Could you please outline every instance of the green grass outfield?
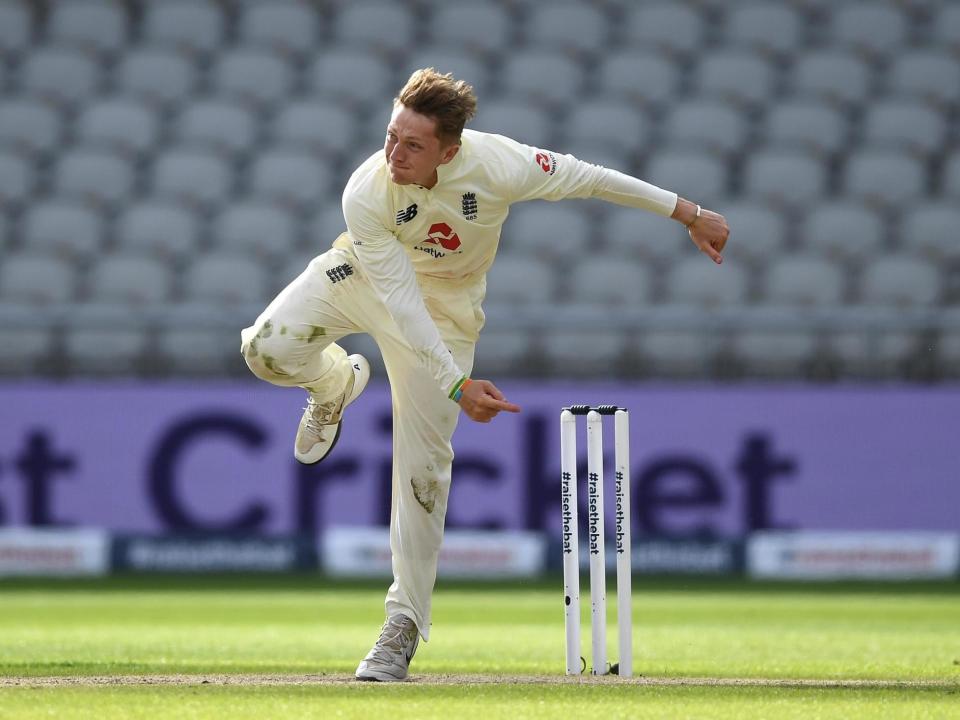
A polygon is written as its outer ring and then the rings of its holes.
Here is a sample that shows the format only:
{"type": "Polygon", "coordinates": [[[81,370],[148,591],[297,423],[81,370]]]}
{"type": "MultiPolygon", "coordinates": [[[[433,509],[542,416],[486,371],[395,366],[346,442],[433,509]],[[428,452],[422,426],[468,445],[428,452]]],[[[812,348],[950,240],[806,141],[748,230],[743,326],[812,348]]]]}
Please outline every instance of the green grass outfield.
{"type": "MultiPolygon", "coordinates": [[[[811,585],[636,578],[633,607],[636,678],[565,678],[560,578],[524,585],[439,585],[435,594],[433,640],[419,649],[410,681],[402,684],[355,683],[349,677],[377,635],[382,618],[383,584],[333,584],[315,576],[259,577],[120,577],[99,580],[39,581],[0,579],[0,718],[462,718],[604,718],[960,718],[960,583],[811,585]]],[[[610,658],[617,658],[613,591],[608,609],[610,658]]],[[[584,603],[584,649],[589,649],[588,601],[584,603]]]]}

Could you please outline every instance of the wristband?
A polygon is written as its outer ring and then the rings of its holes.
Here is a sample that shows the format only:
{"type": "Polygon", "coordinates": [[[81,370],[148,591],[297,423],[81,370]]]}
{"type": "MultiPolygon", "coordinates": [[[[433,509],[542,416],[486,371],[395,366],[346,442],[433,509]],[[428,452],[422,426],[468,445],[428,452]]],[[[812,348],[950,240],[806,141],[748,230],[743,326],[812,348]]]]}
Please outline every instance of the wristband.
{"type": "Polygon", "coordinates": [[[473,380],[466,378],[454,392],[453,397],[454,402],[459,403],[462,397],[463,392],[473,380]]]}
{"type": "Polygon", "coordinates": [[[468,376],[463,376],[456,382],[449,393],[448,397],[455,402],[458,402],[462,394],[462,389],[469,380],[468,376]]]}
{"type": "Polygon", "coordinates": [[[685,227],[690,228],[701,216],[701,212],[702,208],[698,203],[695,216],[690,223],[686,224],[685,227]]]}

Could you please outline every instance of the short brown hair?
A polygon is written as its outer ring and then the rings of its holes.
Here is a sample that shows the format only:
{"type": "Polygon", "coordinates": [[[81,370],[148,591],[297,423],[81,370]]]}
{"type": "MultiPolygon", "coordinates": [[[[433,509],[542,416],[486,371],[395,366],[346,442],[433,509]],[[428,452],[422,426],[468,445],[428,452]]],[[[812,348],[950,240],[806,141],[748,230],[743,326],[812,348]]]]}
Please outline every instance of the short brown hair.
{"type": "Polygon", "coordinates": [[[476,114],[477,100],[472,86],[464,81],[454,79],[451,73],[443,74],[430,67],[414,71],[393,102],[436,120],[437,136],[442,142],[459,143],[462,131],[465,125],[476,114]]]}

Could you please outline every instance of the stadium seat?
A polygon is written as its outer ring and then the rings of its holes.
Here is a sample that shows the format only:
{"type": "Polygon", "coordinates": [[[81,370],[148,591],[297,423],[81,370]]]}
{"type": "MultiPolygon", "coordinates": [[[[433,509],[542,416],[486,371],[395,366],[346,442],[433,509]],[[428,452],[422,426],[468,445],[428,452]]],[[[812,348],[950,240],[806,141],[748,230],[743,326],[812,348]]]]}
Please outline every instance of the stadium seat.
{"type": "Polygon", "coordinates": [[[274,0],[269,3],[257,3],[244,6],[240,12],[238,30],[239,40],[246,46],[259,47],[288,56],[301,58],[312,52],[318,44],[320,14],[310,5],[292,0],[274,0]]]}
{"type": "Polygon", "coordinates": [[[946,327],[941,333],[937,347],[938,357],[940,366],[947,377],[955,380],[960,377],[960,307],[953,306],[944,309],[941,314],[946,327]]]}
{"type": "Polygon", "coordinates": [[[303,154],[295,148],[280,147],[267,150],[254,159],[249,169],[249,185],[250,193],[259,199],[278,203],[289,209],[299,212],[305,212],[312,208],[331,186],[331,176],[328,167],[316,159],[303,154]]]}
{"type": "Polygon", "coordinates": [[[53,189],[61,196],[82,200],[102,208],[111,209],[117,207],[131,196],[136,178],[134,165],[118,153],[108,150],[81,146],[60,155],[54,171],[53,189]]]}
{"type": "Polygon", "coordinates": [[[44,371],[44,366],[54,352],[56,331],[38,322],[38,310],[34,305],[4,302],[0,304],[0,345],[4,346],[4,351],[0,356],[0,373],[15,375],[38,375],[44,371]]]}
{"type": "Polygon", "coordinates": [[[660,108],[671,102],[679,91],[681,77],[679,67],[667,57],[650,51],[632,50],[624,50],[619,52],[605,53],[595,73],[598,94],[614,100],[623,100],[654,108],[660,108]]]}
{"type": "Polygon", "coordinates": [[[34,168],[22,154],[13,151],[0,149],[0,203],[12,209],[19,206],[28,199],[35,186],[36,180],[34,168]]]}
{"type": "Polygon", "coordinates": [[[293,250],[296,242],[296,224],[293,217],[274,205],[253,200],[236,202],[224,208],[213,222],[213,233],[215,248],[220,251],[238,252],[253,257],[273,262],[283,259],[293,250]]]}
{"type": "Polygon", "coordinates": [[[267,274],[261,263],[254,259],[235,252],[209,253],[198,258],[189,265],[183,279],[185,298],[190,301],[202,301],[221,306],[234,307],[243,303],[260,303],[266,300],[268,279],[267,274]]]}
{"type": "Polygon", "coordinates": [[[260,109],[266,109],[282,101],[291,90],[293,83],[293,76],[290,68],[282,58],[271,51],[250,49],[240,49],[227,52],[218,56],[211,73],[213,89],[220,96],[238,101],[260,109]]]}
{"type": "Polygon", "coordinates": [[[487,275],[486,303],[516,308],[549,303],[554,299],[555,278],[549,264],[535,258],[510,253],[497,262],[487,275]]]}
{"type": "Polygon", "coordinates": [[[800,208],[816,202],[825,194],[827,186],[827,173],[823,164],[806,153],[785,149],[772,149],[752,154],[747,160],[745,168],[745,187],[747,195],[753,200],[770,202],[779,207],[800,208]]]}
{"type": "Polygon", "coordinates": [[[302,146],[307,152],[323,154],[340,157],[345,150],[353,144],[356,133],[356,118],[341,107],[334,104],[310,100],[300,100],[282,106],[272,120],[269,136],[275,143],[302,146]]]}
{"type": "Polygon", "coordinates": [[[598,142],[606,146],[614,152],[629,155],[637,153],[650,143],[651,127],[646,115],[625,103],[610,100],[598,99],[575,107],[565,120],[561,135],[565,144],[571,144],[587,142],[598,142]]]}
{"type": "Polygon", "coordinates": [[[808,365],[816,356],[819,345],[817,332],[807,327],[796,327],[797,311],[796,307],[784,307],[772,305],[764,305],[745,312],[742,317],[750,319],[748,326],[733,332],[730,342],[730,350],[743,370],[753,377],[772,378],[786,378],[802,376],[808,365]]]}
{"type": "Polygon", "coordinates": [[[716,209],[723,214],[734,235],[735,241],[727,249],[726,254],[748,264],[754,268],[762,268],[766,263],[776,259],[783,251],[787,242],[787,221],[783,214],[765,204],[743,201],[736,203],[722,205],[716,209]]]}
{"type": "Polygon", "coordinates": [[[928,307],[934,304],[940,299],[943,289],[943,281],[937,266],[930,262],[917,257],[906,255],[885,255],[868,262],[862,273],[859,290],[859,301],[866,305],[887,305],[899,308],[918,307],[928,307]]]}
{"type": "Polygon", "coordinates": [[[938,111],[932,108],[917,105],[915,101],[906,99],[895,99],[874,103],[868,110],[864,121],[866,142],[881,147],[886,147],[905,150],[921,155],[928,155],[942,150],[946,146],[947,126],[945,117],[938,111]]]}
{"type": "Polygon", "coordinates": [[[549,113],[534,106],[518,102],[517,99],[506,98],[501,100],[492,100],[488,102],[480,102],[476,118],[470,123],[469,127],[485,132],[505,135],[523,143],[538,147],[552,148],[554,144],[554,132],[549,113]]]}
{"type": "Polygon", "coordinates": [[[740,264],[730,261],[725,261],[722,266],[718,266],[701,253],[679,259],[668,272],[665,282],[666,295],[670,302],[691,305],[702,308],[710,309],[741,304],[747,300],[749,288],[747,274],[740,264]]]}
{"type": "Polygon", "coordinates": [[[844,302],[846,293],[845,276],[844,269],[835,263],[818,256],[809,254],[787,255],[772,261],[762,275],[763,299],[772,306],[787,307],[828,307],[840,305],[844,302]]]}
{"type": "Polygon", "coordinates": [[[11,243],[11,234],[10,223],[6,215],[0,213],[0,259],[2,259],[3,255],[7,252],[11,243]]]}
{"type": "Polygon", "coordinates": [[[316,57],[308,71],[308,82],[310,91],[315,92],[325,100],[339,100],[353,107],[366,105],[373,102],[384,103],[384,98],[393,96],[397,89],[392,87],[393,82],[391,70],[387,63],[358,48],[345,46],[324,51],[316,57]]]}
{"type": "Polygon", "coordinates": [[[60,114],[53,108],[39,100],[22,97],[6,96],[0,106],[0,148],[12,149],[28,153],[45,155],[50,153],[58,147],[63,136],[63,124],[60,114]]]}
{"type": "Polygon", "coordinates": [[[503,7],[489,0],[479,0],[471,3],[442,3],[432,9],[428,16],[428,30],[432,43],[461,48],[468,52],[497,53],[509,47],[513,48],[513,22],[508,13],[503,7]]]}
{"type": "Polygon", "coordinates": [[[696,67],[694,86],[700,98],[710,98],[732,103],[747,109],[761,106],[770,101],[773,94],[775,79],[772,64],[755,52],[740,50],[721,49],[701,56],[696,67]]]}
{"type": "Polygon", "coordinates": [[[738,3],[726,13],[725,31],[724,35],[726,45],[730,47],[755,50],[777,57],[789,58],[798,50],[802,41],[803,29],[800,18],[796,9],[784,3],[766,0],[757,2],[738,3]]]}
{"type": "Polygon", "coordinates": [[[846,194],[853,198],[869,203],[889,207],[901,207],[920,196],[925,189],[926,181],[926,174],[920,161],[903,151],[887,150],[861,150],[849,154],[843,174],[843,186],[846,194]]]}
{"type": "Polygon", "coordinates": [[[90,53],[97,53],[109,56],[115,55],[125,46],[127,39],[127,18],[121,5],[103,0],[71,0],[67,2],[57,2],[53,4],[46,22],[46,32],[48,39],[63,45],[72,45],[90,53]]]}
{"type": "Polygon", "coordinates": [[[47,306],[57,303],[69,302],[74,299],[78,285],[76,273],[73,266],[69,261],[45,255],[22,253],[5,257],[0,266],[0,299],[4,302],[22,303],[37,306],[47,306]]]}
{"type": "Polygon", "coordinates": [[[907,23],[905,18],[893,3],[879,2],[875,0],[860,0],[839,5],[831,12],[830,31],[834,45],[848,47],[872,59],[876,59],[895,55],[906,41],[907,31],[907,23]]]}
{"type": "Polygon", "coordinates": [[[346,231],[346,226],[340,203],[334,202],[320,207],[309,222],[306,233],[306,241],[307,247],[316,249],[311,258],[330,246],[333,241],[342,233],[346,231]]]}
{"type": "Polygon", "coordinates": [[[526,15],[523,24],[523,33],[527,48],[561,49],[583,55],[593,56],[611,45],[606,18],[599,8],[577,0],[562,0],[561,2],[541,3],[531,8],[531,12],[526,15]]]}
{"type": "Polygon", "coordinates": [[[405,79],[417,69],[432,67],[442,73],[451,73],[456,79],[465,81],[471,85],[479,99],[481,108],[488,95],[488,91],[490,84],[490,74],[488,66],[480,59],[465,53],[460,47],[439,46],[423,48],[409,56],[404,64],[401,76],[405,79]]]}
{"type": "MultiPolygon", "coordinates": [[[[532,357],[534,343],[530,331],[524,328],[515,328],[500,324],[490,322],[481,330],[480,338],[475,347],[474,354],[473,375],[482,377],[508,374],[514,376],[520,375],[535,362],[532,357]]],[[[542,373],[539,369],[543,363],[537,362],[537,369],[542,373]]]]}
{"type": "Polygon", "coordinates": [[[866,62],[849,51],[826,49],[804,53],[799,57],[794,67],[792,77],[792,89],[796,95],[822,99],[844,107],[860,105],[867,100],[871,90],[871,80],[870,69],[866,62]]]}
{"type": "Polygon", "coordinates": [[[186,204],[193,208],[207,210],[224,202],[229,195],[233,181],[233,176],[230,166],[218,155],[211,151],[204,151],[194,148],[174,147],[157,156],[152,169],[150,186],[154,194],[161,198],[172,200],[186,204]]]}
{"type": "MultiPolygon", "coordinates": [[[[542,344],[545,357],[553,373],[565,377],[618,377],[624,374],[619,362],[624,356],[627,335],[619,328],[608,328],[598,324],[584,324],[577,327],[553,328],[543,333],[542,344]]],[[[557,307],[557,313],[567,313],[568,309],[561,305],[557,307]]]]}
{"type": "Polygon", "coordinates": [[[654,293],[654,281],[651,271],[641,263],[629,262],[614,256],[595,256],[577,264],[571,275],[573,281],[567,286],[562,294],[561,300],[599,307],[611,310],[637,308],[650,302],[654,293]]]}
{"type": "Polygon", "coordinates": [[[205,303],[185,303],[167,307],[157,339],[160,362],[163,368],[172,373],[196,376],[212,376],[221,377],[234,371],[246,370],[239,349],[239,328],[243,324],[231,318],[221,318],[218,310],[205,303]]]}
{"type": "Polygon", "coordinates": [[[639,334],[640,354],[647,372],[657,377],[677,379],[704,378],[711,376],[711,368],[718,344],[718,339],[704,327],[704,309],[687,303],[669,303],[654,306],[651,310],[652,327],[642,329],[639,334]]]}
{"type": "Polygon", "coordinates": [[[553,106],[561,106],[573,104],[580,97],[584,80],[583,70],[580,64],[566,55],[556,50],[516,50],[506,58],[501,75],[504,91],[516,97],[523,97],[528,102],[538,102],[553,106]]]}
{"type": "Polygon", "coordinates": [[[876,211],[858,202],[840,200],[818,204],[807,213],[801,227],[799,246],[804,251],[818,254],[827,259],[838,259],[853,265],[858,265],[882,252],[886,227],[885,222],[876,211]]]}
{"type": "Polygon", "coordinates": [[[89,283],[91,300],[131,308],[153,305],[167,301],[170,297],[173,279],[169,266],[162,261],[148,256],[117,254],[104,256],[93,266],[89,283]]]}
{"type": "Polygon", "coordinates": [[[672,150],[660,151],[649,159],[644,176],[645,180],[667,190],[671,191],[700,204],[710,206],[727,193],[727,166],[723,161],[695,149],[672,150]]]}
{"type": "Polygon", "coordinates": [[[216,99],[201,99],[184,106],[174,123],[173,133],[175,140],[186,145],[201,147],[221,153],[228,157],[246,154],[252,147],[257,134],[256,116],[253,112],[232,101],[216,99]]]}
{"type": "Polygon", "coordinates": [[[943,170],[941,193],[946,197],[956,199],[960,198],[960,152],[954,151],[946,156],[944,163],[943,170]]]}
{"type": "Polygon", "coordinates": [[[103,99],[85,106],[77,121],[76,134],[78,139],[89,146],[97,145],[122,152],[130,156],[142,156],[152,151],[159,135],[159,123],[157,117],[150,108],[135,100],[120,96],[103,99]]]}
{"type": "Polygon", "coordinates": [[[133,96],[156,105],[164,106],[180,102],[190,96],[197,82],[197,72],[190,60],[172,50],[160,47],[133,48],[119,59],[114,75],[114,81],[117,88],[122,93],[133,96]]]}
{"type": "Polygon", "coordinates": [[[928,49],[921,49],[903,53],[891,59],[892,65],[886,74],[888,92],[906,98],[919,98],[942,110],[947,110],[951,104],[960,100],[960,65],[946,52],[928,49]]]}
{"type": "Polygon", "coordinates": [[[794,99],[774,104],[770,108],[764,123],[764,137],[769,144],[786,148],[791,146],[804,151],[812,151],[821,156],[833,154],[845,149],[848,135],[847,122],[843,113],[824,101],[813,99],[794,99]]]}
{"type": "Polygon", "coordinates": [[[67,324],[64,335],[64,345],[71,373],[114,377],[134,374],[144,357],[148,344],[148,333],[146,328],[131,317],[130,307],[123,305],[96,302],[76,304],[66,318],[67,324]]]}
{"type": "Polygon", "coordinates": [[[915,254],[937,263],[960,263],[960,243],[957,238],[960,233],[960,210],[955,203],[943,202],[929,202],[910,209],[902,216],[899,235],[902,251],[915,254]]]}
{"type": "Polygon", "coordinates": [[[220,47],[225,33],[225,22],[218,5],[210,0],[164,0],[164,2],[153,2],[146,4],[142,25],[142,37],[147,43],[168,46],[191,55],[209,55],[220,47]]]}
{"type": "Polygon", "coordinates": [[[199,245],[200,225],[195,215],[176,203],[155,199],[148,199],[138,203],[129,204],[117,220],[115,232],[118,247],[121,251],[146,254],[170,261],[178,261],[195,252],[199,245]]]}
{"type": "Polygon", "coordinates": [[[500,245],[501,249],[512,254],[533,255],[548,262],[581,260],[589,245],[592,233],[591,223],[587,216],[581,212],[575,204],[569,203],[560,205],[538,201],[518,205],[513,208],[505,225],[500,245]]]}
{"type": "Polygon", "coordinates": [[[87,99],[98,91],[102,78],[99,64],[80,50],[66,47],[39,46],[25,60],[20,70],[20,87],[26,95],[42,98],[60,106],[72,106],[87,99]]]}
{"type": "Polygon", "coordinates": [[[552,149],[563,154],[570,154],[580,160],[596,165],[621,171],[632,175],[636,174],[637,158],[632,154],[617,149],[615,142],[610,142],[599,136],[592,138],[583,138],[569,142],[561,142],[553,147],[552,149]]]}
{"type": "Polygon", "coordinates": [[[413,15],[403,5],[383,0],[354,0],[354,2],[338,6],[334,20],[335,35],[339,41],[351,46],[384,51],[402,51],[414,45],[416,30],[413,15]]]}
{"type": "Polygon", "coordinates": [[[8,0],[4,0],[0,5],[0,54],[12,57],[26,50],[31,42],[32,30],[31,16],[26,3],[8,0]]]}
{"type": "Polygon", "coordinates": [[[960,51],[960,6],[950,3],[941,4],[931,25],[936,41],[943,45],[944,49],[955,54],[960,51]]]}
{"type": "Polygon", "coordinates": [[[724,155],[738,152],[743,148],[747,138],[747,127],[745,118],[731,106],[721,101],[708,99],[693,99],[679,102],[673,105],[660,126],[668,142],[688,149],[701,148],[711,152],[724,155]]]}
{"type": "Polygon", "coordinates": [[[23,221],[22,232],[23,246],[26,251],[41,254],[54,255],[75,261],[88,260],[104,246],[105,227],[102,215],[82,203],[63,200],[50,200],[33,204],[28,208],[23,221]]]}
{"type": "Polygon", "coordinates": [[[663,1],[655,1],[646,3],[630,4],[621,25],[622,41],[625,46],[657,50],[675,56],[683,57],[701,51],[704,32],[704,19],[694,8],[689,5],[663,1]]]}
{"type": "Polygon", "coordinates": [[[660,267],[667,267],[677,258],[692,247],[688,234],[680,224],[652,213],[629,207],[612,206],[606,214],[602,229],[603,239],[610,252],[624,258],[638,258],[642,261],[660,267]]]}

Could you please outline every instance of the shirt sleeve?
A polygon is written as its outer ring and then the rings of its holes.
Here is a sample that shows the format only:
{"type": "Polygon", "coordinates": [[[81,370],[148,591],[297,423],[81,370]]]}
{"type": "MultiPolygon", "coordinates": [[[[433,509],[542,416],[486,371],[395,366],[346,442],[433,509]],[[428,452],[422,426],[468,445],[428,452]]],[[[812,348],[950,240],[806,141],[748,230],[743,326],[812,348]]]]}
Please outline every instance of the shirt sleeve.
{"type": "Polygon", "coordinates": [[[450,397],[464,375],[443,342],[439,332],[424,303],[412,264],[395,236],[376,218],[376,214],[366,207],[354,196],[345,193],[343,197],[343,211],[357,258],[374,291],[384,304],[423,367],[432,375],[440,386],[450,397]]]}
{"type": "Polygon", "coordinates": [[[510,203],[538,199],[553,201],[571,198],[597,198],[617,204],[640,208],[665,216],[670,216],[676,207],[677,194],[612,169],[582,161],[572,155],[562,155],[552,151],[528,146],[500,135],[498,145],[500,164],[506,174],[504,180],[509,188],[510,203]]]}

